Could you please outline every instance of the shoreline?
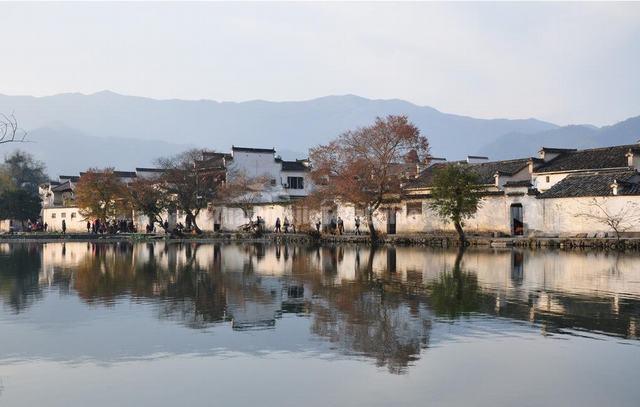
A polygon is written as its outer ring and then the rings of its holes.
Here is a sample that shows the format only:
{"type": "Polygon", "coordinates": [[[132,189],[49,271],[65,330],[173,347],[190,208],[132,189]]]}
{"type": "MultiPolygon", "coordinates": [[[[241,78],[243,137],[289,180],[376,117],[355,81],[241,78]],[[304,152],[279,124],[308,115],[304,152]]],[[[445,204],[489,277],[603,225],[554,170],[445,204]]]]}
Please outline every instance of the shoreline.
{"type": "MultiPolygon", "coordinates": [[[[152,242],[156,241],[206,243],[229,242],[283,242],[295,244],[372,244],[368,235],[338,235],[324,234],[319,237],[301,233],[282,234],[270,233],[257,237],[247,233],[233,232],[224,232],[199,235],[188,235],[181,237],[171,237],[160,234],[128,234],[100,235],[81,233],[62,234],[54,233],[21,233],[0,235],[0,243],[52,243],[75,242],[103,243],[110,242],[152,242]]],[[[618,239],[609,237],[496,237],[475,235],[467,237],[469,247],[502,248],[548,248],[571,249],[640,250],[640,237],[618,239]]],[[[381,236],[377,244],[386,245],[436,247],[458,247],[459,243],[456,235],[432,234],[400,234],[381,236]]]]}

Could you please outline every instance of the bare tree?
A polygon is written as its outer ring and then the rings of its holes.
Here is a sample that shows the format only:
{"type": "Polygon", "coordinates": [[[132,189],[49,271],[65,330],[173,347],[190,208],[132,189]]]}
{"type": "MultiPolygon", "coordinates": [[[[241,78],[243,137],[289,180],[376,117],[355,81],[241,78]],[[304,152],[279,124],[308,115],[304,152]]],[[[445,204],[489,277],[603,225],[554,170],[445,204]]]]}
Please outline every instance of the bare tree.
{"type": "Polygon", "coordinates": [[[14,114],[12,113],[8,115],[0,112],[0,144],[15,142],[22,142],[25,140],[27,133],[25,130],[19,127],[17,120],[14,114]]]}
{"type": "Polygon", "coordinates": [[[614,231],[617,240],[620,241],[621,234],[632,228],[640,219],[640,207],[634,202],[628,201],[620,209],[616,210],[608,207],[607,202],[607,197],[599,198],[594,197],[586,204],[585,211],[575,215],[575,217],[587,219],[607,226],[614,231]]]}
{"type": "Polygon", "coordinates": [[[224,184],[226,173],[226,169],[218,163],[212,163],[208,161],[201,150],[193,149],[172,157],[159,159],[158,163],[163,172],[159,180],[158,187],[166,196],[170,198],[177,208],[185,213],[187,228],[192,228],[200,235],[202,231],[197,224],[197,218],[200,212],[204,209],[218,196],[218,192],[224,184]]]}
{"type": "Polygon", "coordinates": [[[265,176],[251,177],[247,176],[244,172],[231,172],[227,175],[229,179],[225,184],[221,191],[220,195],[224,200],[227,205],[241,208],[245,216],[252,222],[254,214],[254,208],[256,204],[265,201],[264,194],[269,193],[272,189],[269,177],[265,176]]]}
{"type": "Polygon", "coordinates": [[[316,186],[315,191],[308,200],[311,206],[314,201],[327,202],[344,201],[366,209],[368,227],[372,241],[378,239],[373,220],[373,214],[383,203],[386,196],[400,193],[404,170],[407,164],[415,167],[416,162],[427,162],[429,154],[429,143],[425,137],[421,136],[418,128],[408,120],[407,116],[395,116],[391,115],[384,118],[377,117],[373,124],[343,133],[326,145],[320,145],[310,150],[310,158],[312,165],[311,176],[316,186]]]}

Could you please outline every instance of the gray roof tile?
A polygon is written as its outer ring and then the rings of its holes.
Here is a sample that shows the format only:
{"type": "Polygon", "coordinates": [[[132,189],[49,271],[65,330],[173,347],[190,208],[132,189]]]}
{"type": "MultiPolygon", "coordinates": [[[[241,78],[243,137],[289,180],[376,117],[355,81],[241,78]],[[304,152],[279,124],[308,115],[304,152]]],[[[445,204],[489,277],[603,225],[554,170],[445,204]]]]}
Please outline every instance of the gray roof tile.
{"type": "Polygon", "coordinates": [[[619,170],[617,171],[610,171],[583,173],[570,175],[556,184],[548,190],[538,195],[538,198],[543,199],[574,197],[609,196],[613,195],[611,187],[614,181],[620,182],[619,195],[640,195],[640,186],[637,181],[638,173],[633,170],[619,170]]]}
{"type": "Polygon", "coordinates": [[[556,172],[595,169],[618,168],[628,167],[628,162],[626,154],[629,150],[640,151],[639,146],[635,144],[631,145],[624,145],[590,149],[563,152],[558,156],[536,168],[535,172],[556,172]]]}

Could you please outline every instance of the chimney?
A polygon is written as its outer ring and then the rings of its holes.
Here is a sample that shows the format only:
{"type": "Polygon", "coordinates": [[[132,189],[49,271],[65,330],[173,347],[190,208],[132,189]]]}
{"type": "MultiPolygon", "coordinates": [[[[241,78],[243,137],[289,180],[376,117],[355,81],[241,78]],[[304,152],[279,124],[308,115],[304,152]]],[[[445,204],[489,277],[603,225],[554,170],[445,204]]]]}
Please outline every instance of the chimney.
{"type": "Polygon", "coordinates": [[[612,189],[612,194],[615,196],[617,196],[619,191],[619,185],[617,181],[618,180],[614,180],[614,182],[610,185],[611,191],[612,189]]]}
{"type": "Polygon", "coordinates": [[[636,156],[633,151],[632,149],[629,149],[625,155],[627,159],[627,164],[629,167],[633,167],[637,169],[638,169],[638,162],[640,158],[640,156],[636,156]]]}

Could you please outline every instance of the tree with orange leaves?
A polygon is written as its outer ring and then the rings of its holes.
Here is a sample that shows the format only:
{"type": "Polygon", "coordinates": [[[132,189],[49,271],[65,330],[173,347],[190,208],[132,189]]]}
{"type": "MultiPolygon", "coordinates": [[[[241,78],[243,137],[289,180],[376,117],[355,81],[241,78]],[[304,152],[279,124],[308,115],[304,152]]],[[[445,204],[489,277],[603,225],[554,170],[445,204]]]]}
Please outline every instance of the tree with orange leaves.
{"type": "Polygon", "coordinates": [[[126,211],[126,197],[124,184],[114,172],[113,168],[107,168],[102,170],[93,168],[82,174],[75,188],[75,200],[81,215],[86,219],[98,219],[105,221],[117,216],[126,211]]]}
{"type": "Polygon", "coordinates": [[[323,201],[338,200],[351,203],[366,210],[367,222],[372,241],[376,241],[377,235],[373,222],[373,214],[383,203],[386,196],[400,192],[400,186],[408,162],[415,161],[427,163],[429,151],[429,144],[427,138],[421,135],[419,129],[404,116],[389,115],[385,118],[377,117],[372,125],[345,132],[329,143],[310,149],[310,159],[312,166],[311,176],[316,186],[316,190],[311,197],[311,201],[323,201]]]}

